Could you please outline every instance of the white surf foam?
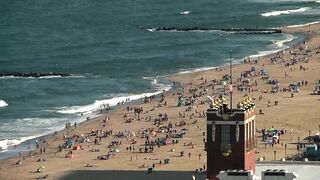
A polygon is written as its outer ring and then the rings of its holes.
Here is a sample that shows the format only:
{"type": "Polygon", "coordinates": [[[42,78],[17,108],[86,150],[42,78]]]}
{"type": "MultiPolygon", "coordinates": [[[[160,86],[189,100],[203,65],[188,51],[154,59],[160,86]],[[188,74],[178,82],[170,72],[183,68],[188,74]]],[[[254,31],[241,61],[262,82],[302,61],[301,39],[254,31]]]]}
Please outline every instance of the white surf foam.
{"type": "Polygon", "coordinates": [[[157,78],[153,77],[142,77],[143,79],[150,80],[152,85],[156,85],[159,81],[157,78]]]}
{"type": "Polygon", "coordinates": [[[259,50],[257,54],[251,55],[247,57],[249,57],[254,59],[264,56],[276,53],[285,49],[289,48],[289,47],[286,43],[290,42],[295,39],[297,38],[297,37],[290,34],[286,34],[286,35],[285,39],[279,40],[272,40],[272,45],[270,46],[275,46],[276,49],[270,50],[260,51],[259,50]]]}
{"type": "Polygon", "coordinates": [[[78,76],[74,75],[70,76],[63,76],[65,77],[58,75],[54,76],[49,76],[33,77],[27,77],[11,76],[1,76],[0,79],[50,79],[65,78],[82,78],[85,76],[78,76]]]}
{"type": "Polygon", "coordinates": [[[277,53],[277,52],[281,51],[281,49],[277,49],[275,50],[262,51],[258,51],[258,53],[253,55],[248,56],[251,58],[256,58],[264,56],[271,54],[277,53]]]}
{"type": "Polygon", "coordinates": [[[289,47],[289,46],[285,44],[289,42],[290,42],[295,39],[297,38],[297,37],[290,34],[287,34],[286,37],[286,39],[282,40],[272,40],[273,44],[274,45],[279,48],[281,49],[279,50],[285,49],[289,47]]]}
{"type": "Polygon", "coordinates": [[[203,68],[199,68],[188,70],[182,70],[176,74],[185,74],[198,72],[210,70],[218,68],[216,67],[201,67],[203,68]]]}
{"type": "MultiPolygon", "coordinates": [[[[313,22],[307,23],[305,24],[301,24],[288,26],[286,27],[291,27],[292,28],[297,27],[301,27],[311,25],[320,23],[320,21],[315,21],[313,22]]],[[[319,2],[320,2],[320,1],[319,0],[319,2]]]]}
{"type": "Polygon", "coordinates": [[[311,7],[301,7],[301,8],[289,10],[274,11],[263,13],[260,15],[266,17],[274,16],[278,16],[284,14],[300,13],[303,12],[307,11],[311,9],[311,7]]]}
{"type": "Polygon", "coordinates": [[[151,32],[153,32],[157,29],[153,28],[148,28],[147,30],[151,32]]]}
{"type": "Polygon", "coordinates": [[[10,139],[12,140],[8,139],[2,140],[0,142],[0,152],[2,151],[6,151],[8,147],[21,144],[22,143],[28,140],[33,139],[38,137],[40,136],[27,136],[29,137],[24,137],[17,139],[10,139]]]}
{"type": "Polygon", "coordinates": [[[9,129],[13,132],[17,132],[11,136],[11,135],[4,134],[6,135],[1,134],[2,138],[3,137],[7,139],[0,140],[0,153],[1,151],[5,151],[11,146],[18,145],[28,140],[43,136],[60,130],[64,128],[64,123],[68,121],[71,122],[77,122],[85,119],[75,119],[71,121],[68,120],[70,119],[64,118],[23,118],[21,119],[11,120],[10,122],[6,123],[2,123],[0,127],[0,133],[4,130],[9,129]]]}
{"type": "Polygon", "coordinates": [[[0,99],[0,108],[3,107],[8,106],[8,105],[4,100],[0,99]]]}
{"type": "Polygon", "coordinates": [[[179,13],[182,15],[186,15],[190,13],[192,11],[184,11],[179,13]]]}
{"type": "Polygon", "coordinates": [[[167,85],[159,84],[156,79],[151,81],[152,85],[153,83],[157,90],[158,91],[154,92],[139,94],[123,94],[117,97],[111,98],[112,99],[97,100],[93,103],[88,105],[80,106],[62,107],[57,110],[58,113],[67,114],[89,114],[102,108],[108,104],[110,106],[114,106],[118,104],[120,102],[131,102],[131,101],[140,99],[146,97],[159,94],[163,92],[163,91],[167,91],[171,89],[171,85],[167,85]]]}

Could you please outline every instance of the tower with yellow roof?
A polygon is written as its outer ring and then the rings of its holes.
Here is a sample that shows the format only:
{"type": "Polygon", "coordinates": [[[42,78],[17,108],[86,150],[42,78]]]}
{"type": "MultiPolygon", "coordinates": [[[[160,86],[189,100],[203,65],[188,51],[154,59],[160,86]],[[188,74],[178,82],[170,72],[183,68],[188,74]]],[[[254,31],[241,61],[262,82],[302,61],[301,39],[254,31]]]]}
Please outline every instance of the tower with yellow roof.
{"type": "Polygon", "coordinates": [[[245,96],[237,105],[237,109],[231,109],[226,102],[225,97],[220,97],[217,99],[211,99],[210,107],[207,111],[207,176],[209,180],[215,180],[220,171],[224,171],[230,169],[252,170],[255,171],[256,152],[255,145],[255,105],[252,98],[245,96]]]}

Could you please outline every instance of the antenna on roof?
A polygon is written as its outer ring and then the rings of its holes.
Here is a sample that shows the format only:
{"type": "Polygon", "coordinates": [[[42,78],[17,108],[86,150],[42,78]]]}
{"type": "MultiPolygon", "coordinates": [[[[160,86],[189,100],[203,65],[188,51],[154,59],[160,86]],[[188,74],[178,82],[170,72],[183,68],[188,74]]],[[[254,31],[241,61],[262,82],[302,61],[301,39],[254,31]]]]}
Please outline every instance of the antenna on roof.
{"type": "Polygon", "coordinates": [[[229,51],[230,55],[230,76],[229,80],[230,80],[229,84],[230,98],[230,114],[232,114],[232,97],[233,93],[232,80],[232,50],[229,51]]]}

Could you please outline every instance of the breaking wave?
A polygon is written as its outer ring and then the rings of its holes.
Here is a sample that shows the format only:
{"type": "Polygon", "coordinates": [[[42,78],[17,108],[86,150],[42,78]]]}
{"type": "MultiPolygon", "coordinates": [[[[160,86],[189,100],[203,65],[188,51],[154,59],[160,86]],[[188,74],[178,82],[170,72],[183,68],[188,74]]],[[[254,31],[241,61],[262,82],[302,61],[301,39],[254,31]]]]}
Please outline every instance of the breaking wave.
{"type": "Polygon", "coordinates": [[[258,51],[257,54],[251,55],[247,57],[253,58],[256,58],[272,54],[276,53],[285,49],[289,48],[289,45],[285,44],[292,41],[297,38],[297,37],[290,34],[286,34],[286,38],[281,40],[272,40],[272,44],[269,46],[272,46],[276,48],[277,49],[270,50],[258,51]]]}
{"type": "Polygon", "coordinates": [[[176,74],[186,74],[198,72],[206,71],[218,68],[216,66],[214,67],[206,67],[198,68],[190,70],[182,70],[176,74]]]}
{"type": "Polygon", "coordinates": [[[37,138],[39,136],[30,136],[26,137],[21,137],[23,138],[8,140],[10,139],[1,140],[0,143],[0,152],[2,151],[6,151],[8,147],[21,144],[21,143],[31,139],[37,138]]]}
{"type": "Polygon", "coordinates": [[[53,76],[47,76],[33,77],[29,77],[13,76],[0,76],[0,80],[3,79],[52,79],[65,78],[63,79],[68,78],[83,78],[84,76],[77,75],[67,76],[55,75],[51,75],[53,76]]]}
{"type": "MultiPolygon", "coordinates": [[[[18,145],[26,141],[40,137],[54,132],[63,129],[64,125],[64,123],[68,121],[70,122],[68,118],[22,118],[20,119],[16,119],[6,123],[1,123],[0,130],[0,136],[2,136],[9,128],[11,134],[6,134],[7,139],[0,139],[0,153],[1,151],[5,151],[11,146],[13,146],[18,145]],[[10,138],[7,137],[12,137],[10,138]]],[[[81,119],[76,119],[71,122],[75,121],[75,122],[80,120],[81,119]]]]}
{"type": "Polygon", "coordinates": [[[287,48],[290,46],[286,45],[286,43],[290,42],[295,39],[297,38],[297,37],[290,34],[287,34],[286,37],[286,39],[282,40],[272,40],[273,44],[271,44],[277,47],[281,49],[279,50],[287,48]]]}
{"type": "Polygon", "coordinates": [[[299,13],[304,12],[312,9],[309,7],[301,7],[301,8],[289,10],[274,11],[263,13],[260,15],[266,17],[274,16],[278,16],[284,14],[285,14],[299,13]]]}
{"type": "Polygon", "coordinates": [[[163,92],[163,91],[167,91],[171,89],[171,85],[160,84],[157,79],[151,79],[151,84],[156,88],[155,92],[144,93],[140,94],[118,94],[118,97],[110,98],[112,99],[96,100],[94,103],[87,105],[80,106],[62,107],[57,110],[58,113],[65,114],[89,114],[103,108],[108,105],[110,106],[114,106],[122,102],[131,102],[131,101],[140,99],[146,97],[159,94],[163,92]]]}
{"type": "Polygon", "coordinates": [[[0,99],[0,108],[3,107],[8,106],[8,105],[5,101],[0,99]]]}

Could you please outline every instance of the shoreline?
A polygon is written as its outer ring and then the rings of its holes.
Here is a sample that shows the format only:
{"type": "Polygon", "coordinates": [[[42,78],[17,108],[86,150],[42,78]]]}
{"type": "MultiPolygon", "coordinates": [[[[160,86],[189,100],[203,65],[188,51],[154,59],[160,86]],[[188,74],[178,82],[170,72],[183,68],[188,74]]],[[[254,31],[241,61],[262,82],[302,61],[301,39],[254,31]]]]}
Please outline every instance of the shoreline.
{"type": "MultiPolygon", "coordinates": [[[[215,69],[220,68],[226,69],[229,66],[225,64],[223,65],[224,64],[214,67],[207,67],[197,68],[190,70],[186,70],[182,71],[169,75],[164,75],[153,77],[151,78],[159,78],[170,82],[171,84],[164,84],[162,85],[168,86],[169,90],[165,91],[166,93],[170,93],[172,90],[173,92],[177,91],[177,89],[173,90],[175,88],[173,87],[172,86],[172,80],[169,80],[173,77],[188,74],[198,73],[215,70],[215,69]]],[[[3,152],[10,151],[11,149],[11,151],[15,149],[14,146],[22,146],[21,150],[26,150],[26,149],[29,145],[33,145],[35,144],[30,142],[34,141],[33,142],[37,139],[45,139],[51,136],[56,132],[59,132],[64,130],[66,128],[56,127],[57,130],[40,136],[35,135],[33,135],[38,137],[28,139],[16,145],[12,145],[3,152]]],[[[307,37],[305,33],[301,33],[303,36],[303,40],[296,43],[291,46],[288,45],[288,47],[283,49],[273,50],[277,52],[259,56],[257,56],[258,54],[249,55],[245,57],[241,58],[244,59],[251,56],[256,56],[258,57],[253,58],[258,60],[271,57],[277,53],[278,52],[288,49],[298,47],[302,42],[307,40],[308,37],[307,37]]],[[[111,110],[117,110],[115,109],[120,108],[123,106],[137,105],[142,102],[140,100],[144,98],[140,98],[138,99],[131,100],[128,102],[126,102],[122,105],[115,105],[109,106],[113,109],[111,110]]],[[[97,109],[85,115],[84,116],[89,117],[93,120],[100,119],[103,114],[99,113],[100,109],[97,109]]],[[[67,122],[71,122],[73,123],[75,122],[80,125],[87,120],[83,117],[83,120],[79,120],[82,116],[81,116],[77,118],[78,120],[74,119],[73,120],[67,122]]],[[[146,92],[141,94],[154,94],[158,96],[163,93],[163,92],[157,91],[155,92],[146,92]]],[[[237,61],[233,62],[233,66],[237,66],[243,64],[243,62],[237,61]]],[[[0,160],[1,160],[8,158],[16,156],[14,155],[1,157],[1,154],[0,156],[0,160]]],[[[26,151],[31,151],[35,150],[35,147],[29,147],[31,148],[26,151]]],[[[105,101],[113,99],[112,97],[111,99],[95,100],[96,101],[105,101]]],[[[86,106],[91,105],[89,104],[87,105],[80,105],[82,106],[86,106]]],[[[293,35],[294,34],[288,33],[284,33],[287,34],[293,35]]],[[[127,97],[133,96],[137,96],[135,95],[131,95],[127,97]]],[[[140,97],[140,94],[136,95],[140,97]]],[[[289,43],[293,41],[294,39],[289,42],[289,43]]],[[[31,137],[33,136],[28,136],[31,137]]]]}
{"type": "MultiPolygon", "coordinates": [[[[144,105],[142,104],[140,99],[137,99],[135,103],[130,104],[125,104],[122,106],[115,106],[117,107],[112,110],[112,112],[106,114],[102,114],[88,121],[85,120],[78,124],[80,129],[85,130],[91,129],[90,128],[86,127],[89,126],[95,123],[104,118],[110,114],[119,112],[118,118],[119,117],[121,116],[121,108],[123,108],[126,106],[137,106],[144,105]]],[[[177,79],[184,84],[188,82],[191,78],[190,77],[207,76],[205,75],[211,72],[216,72],[216,70],[212,69],[211,70],[207,70],[198,72],[194,72],[183,74],[179,74],[171,75],[164,78],[167,79],[171,81],[176,81],[177,79]]],[[[66,130],[65,128],[60,131],[58,131],[56,136],[52,136],[55,134],[53,133],[37,138],[35,139],[46,139],[46,141],[53,142],[51,141],[55,142],[49,146],[54,146],[59,140],[56,138],[61,137],[62,134],[67,133],[67,128],[66,130]]],[[[284,27],[283,29],[288,33],[292,32],[293,34],[294,30],[307,28],[310,27],[309,25],[305,25],[307,26],[290,28],[284,27]]],[[[272,53],[274,54],[269,54],[265,56],[258,58],[259,60],[258,65],[265,62],[276,53],[272,53]]],[[[305,40],[305,41],[310,41],[314,38],[317,37],[313,34],[308,34],[309,33],[305,31],[300,33],[306,33],[305,40]]],[[[10,158],[1,159],[0,161],[3,162],[12,162],[17,159],[19,159],[19,156],[8,157],[10,158]]],[[[165,92],[165,95],[169,97],[170,98],[175,99],[175,97],[170,97],[170,94],[174,94],[181,91],[177,89],[176,91],[172,90],[165,92]]],[[[243,66],[252,66],[255,64],[246,64],[240,63],[235,65],[235,69],[239,69],[243,66]]],[[[303,42],[300,42],[300,43],[292,46],[285,50],[286,51],[294,49],[300,46],[304,43],[303,42]]],[[[225,66],[221,68],[225,69],[220,73],[222,73],[228,68],[225,66]]],[[[320,24],[313,24],[312,26],[319,26],[320,24]]],[[[2,173],[0,169],[0,178],[2,173]]],[[[1,167],[0,167],[1,170],[3,168],[1,167]]],[[[113,119],[109,120],[112,121],[113,119]]],[[[52,153],[52,150],[51,152],[48,153],[52,153]]],[[[87,131],[82,131],[85,132],[87,131]]]]}
{"type": "MultiPolygon", "coordinates": [[[[95,110],[88,114],[89,116],[84,115],[83,120],[78,121],[73,119],[67,122],[76,122],[78,126],[82,126],[85,122],[94,121],[101,119],[106,113],[111,113],[117,110],[126,106],[133,106],[141,104],[141,102],[143,98],[141,98],[137,99],[131,100],[120,105],[116,105],[110,106],[110,110],[106,111],[105,109],[101,114],[100,109],[95,110]],[[85,118],[88,117],[91,119],[89,121],[85,118]]],[[[27,153],[36,150],[36,148],[34,142],[37,140],[43,140],[48,139],[54,135],[55,133],[59,133],[67,129],[63,127],[61,128],[57,128],[57,130],[46,134],[31,138],[24,141],[19,144],[9,146],[4,152],[8,152],[6,151],[9,150],[14,151],[15,150],[14,146],[17,146],[18,149],[23,151],[23,152],[27,153]],[[18,147],[22,146],[20,149],[18,147]],[[29,147],[32,146],[34,147],[29,147]],[[22,150],[27,150],[25,151],[22,150]]],[[[174,93],[178,91],[177,87],[173,87],[172,88],[170,84],[170,89],[166,91],[165,92],[166,93],[174,93]]],[[[15,157],[19,154],[15,154],[17,155],[5,156],[1,157],[1,154],[0,157],[0,161],[3,160],[14,157],[15,157]]],[[[164,92],[158,92],[160,93],[155,94],[156,98],[157,97],[164,92]]],[[[83,116],[81,116],[77,118],[79,119],[83,116]]],[[[153,93],[148,93],[151,94],[157,93],[155,92],[153,93]]],[[[9,154],[13,154],[15,152],[13,152],[9,154]]],[[[31,137],[33,136],[29,136],[27,137],[31,137]]],[[[142,93],[145,94],[147,93],[142,93]]]]}
{"type": "MultiPolygon", "coordinates": [[[[185,70],[172,74],[153,77],[154,79],[159,78],[166,81],[169,81],[171,84],[162,84],[165,86],[170,89],[164,92],[171,93],[169,92],[173,89],[172,87],[172,82],[171,78],[177,76],[181,76],[188,74],[198,73],[215,70],[217,68],[221,68],[225,69],[229,66],[227,64],[223,64],[215,67],[202,67],[189,70],[185,70]]],[[[48,134],[40,135],[34,138],[28,139],[16,145],[12,145],[3,152],[5,152],[10,150],[14,150],[13,146],[22,146],[22,150],[26,150],[26,149],[28,145],[32,145],[34,143],[28,143],[37,139],[44,139],[51,136],[56,132],[59,132],[64,130],[66,128],[56,127],[57,130],[49,133],[48,134]]],[[[259,56],[258,54],[247,55],[247,56],[240,58],[243,59],[253,56],[257,56],[252,59],[257,59],[258,61],[261,59],[272,57],[274,55],[278,52],[288,49],[298,47],[302,42],[307,40],[308,36],[304,33],[299,32],[304,36],[302,40],[292,45],[292,46],[288,45],[288,47],[283,49],[273,50],[277,52],[275,52],[264,55],[259,56]]],[[[100,109],[96,109],[91,112],[87,114],[86,113],[86,117],[89,117],[93,119],[99,119],[104,114],[99,113],[100,109]]],[[[136,105],[144,98],[141,98],[137,99],[131,100],[123,105],[111,105],[112,109],[115,108],[120,108],[121,106],[132,105],[136,105]]],[[[78,120],[82,117],[80,116],[81,117],[67,121],[73,123],[75,122],[80,125],[87,120],[84,116],[83,120],[78,120]]],[[[157,95],[161,94],[160,90],[159,90],[155,92],[146,92],[141,94],[135,95],[130,95],[127,97],[134,96],[139,96],[145,94],[153,94],[157,95]]],[[[232,65],[237,66],[243,64],[243,62],[241,61],[237,61],[232,65]]],[[[0,160],[12,157],[14,156],[7,156],[1,157],[1,154],[0,156],[0,160]]],[[[115,98],[110,98],[112,99],[94,100],[97,101],[105,101],[110,100],[115,98]]],[[[26,151],[33,151],[35,147],[29,149],[26,151]]],[[[299,38],[300,37],[296,37],[296,38],[290,41],[289,43],[299,38]]],[[[288,34],[293,35],[292,33],[281,33],[284,34],[288,34]]],[[[83,106],[88,106],[92,104],[87,104],[89,105],[80,105],[83,106]]],[[[81,112],[78,112],[73,115],[78,114],[81,112]]],[[[279,28],[282,29],[287,27],[282,27],[284,28],[279,28]]],[[[27,137],[31,137],[33,136],[29,136],[27,137]]],[[[118,98],[122,98],[122,95],[121,97],[118,98]]],[[[300,27],[302,26],[297,26],[300,27]]]]}
{"type": "MultiPolygon", "coordinates": [[[[199,73],[216,70],[214,69],[221,68],[225,69],[229,66],[225,64],[214,67],[207,67],[197,68],[190,70],[186,70],[182,71],[169,75],[164,75],[153,77],[151,78],[158,78],[166,80],[172,83],[172,78],[183,75],[190,74],[199,73]]],[[[304,32],[293,32],[287,33],[287,32],[281,34],[288,34],[292,35],[295,33],[299,33],[303,35],[302,41],[296,43],[283,49],[275,50],[275,52],[268,54],[255,57],[258,61],[262,59],[269,58],[273,56],[277,53],[281,51],[293,48],[300,46],[303,41],[307,41],[313,37],[308,37],[308,34],[304,32]]],[[[29,145],[34,144],[28,143],[37,139],[45,139],[52,136],[56,132],[60,132],[65,130],[65,128],[57,128],[57,130],[34,138],[28,139],[16,145],[11,145],[9,148],[5,149],[5,152],[10,149],[13,150],[13,146],[21,146],[25,148],[29,145]]],[[[130,105],[138,105],[142,98],[141,98],[126,102],[122,105],[115,105],[111,106],[113,111],[117,109],[123,106],[130,105]]],[[[101,118],[105,114],[98,113],[101,109],[92,110],[92,112],[88,113],[89,117],[93,119],[91,120],[96,120],[101,118]]],[[[290,28],[288,29],[300,28],[308,26],[309,24],[312,25],[320,24],[320,20],[319,22],[314,22],[298,25],[294,25],[294,27],[286,26],[280,28],[281,30],[290,28]]],[[[87,120],[85,119],[78,121],[72,118],[71,122],[75,122],[80,125],[87,120]]],[[[154,92],[141,93],[144,94],[155,94],[157,96],[163,92],[158,91],[154,92]]],[[[164,86],[170,86],[169,90],[165,91],[166,93],[170,93],[170,91],[176,91],[178,90],[173,90],[172,85],[167,84],[164,86]]],[[[233,64],[233,66],[237,66],[243,64],[243,61],[238,61],[233,64]]],[[[0,157],[0,160],[6,159],[11,157],[15,157],[17,155],[13,155],[15,156],[0,157]]],[[[259,54],[254,54],[241,58],[244,59],[248,57],[255,56],[259,54]]],[[[114,99],[112,97],[111,99],[95,100],[96,101],[101,101],[114,99]]],[[[34,151],[35,147],[26,150],[29,151],[34,151]]],[[[294,39],[289,42],[290,44],[294,39]]],[[[89,106],[87,105],[80,105],[83,106],[89,106]]],[[[130,96],[135,96],[134,94],[130,96]]],[[[80,119],[81,117],[77,118],[80,119]]]]}

